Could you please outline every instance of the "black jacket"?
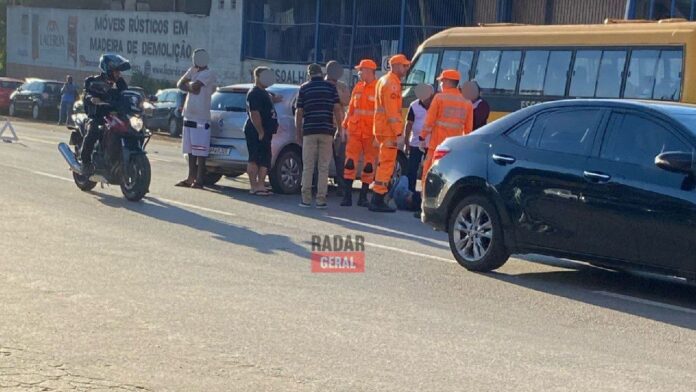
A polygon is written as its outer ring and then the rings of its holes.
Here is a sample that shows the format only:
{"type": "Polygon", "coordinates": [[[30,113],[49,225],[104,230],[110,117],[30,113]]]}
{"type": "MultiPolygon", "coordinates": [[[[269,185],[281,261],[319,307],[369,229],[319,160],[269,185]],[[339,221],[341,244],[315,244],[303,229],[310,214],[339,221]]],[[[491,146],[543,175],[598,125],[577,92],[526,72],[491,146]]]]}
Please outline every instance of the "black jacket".
{"type": "Polygon", "coordinates": [[[115,104],[123,91],[128,89],[127,84],[123,78],[119,78],[114,84],[105,74],[91,76],[85,79],[84,97],[83,101],[85,112],[90,118],[97,119],[101,119],[112,109],[111,105],[115,104]],[[92,97],[98,98],[105,102],[110,104],[109,106],[103,105],[96,105],[91,102],[92,97]]]}

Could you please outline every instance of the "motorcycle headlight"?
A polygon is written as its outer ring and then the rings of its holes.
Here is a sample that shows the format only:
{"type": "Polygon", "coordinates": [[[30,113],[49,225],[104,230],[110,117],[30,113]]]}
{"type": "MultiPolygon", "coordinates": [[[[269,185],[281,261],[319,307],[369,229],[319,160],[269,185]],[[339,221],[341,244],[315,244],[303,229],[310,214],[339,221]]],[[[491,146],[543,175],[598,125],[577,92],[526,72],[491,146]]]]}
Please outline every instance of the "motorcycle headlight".
{"type": "Polygon", "coordinates": [[[130,125],[135,131],[140,132],[144,129],[144,124],[142,118],[138,116],[131,116],[129,120],[130,124],[130,125]]]}

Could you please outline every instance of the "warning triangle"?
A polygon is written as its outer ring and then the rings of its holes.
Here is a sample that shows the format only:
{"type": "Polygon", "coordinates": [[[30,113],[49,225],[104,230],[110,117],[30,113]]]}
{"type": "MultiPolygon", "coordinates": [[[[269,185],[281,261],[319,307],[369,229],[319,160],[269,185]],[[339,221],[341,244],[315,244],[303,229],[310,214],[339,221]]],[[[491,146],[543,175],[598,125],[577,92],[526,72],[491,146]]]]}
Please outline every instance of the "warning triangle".
{"type": "Polygon", "coordinates": [[[0,138],[3,142],[10,143],[18,141],[19,139],[10,121],[6,119],[5,123],[0,131],[0,138]],[[5,132],[9,130],[11,134],[11,136],[4,136],[5,132]]]}

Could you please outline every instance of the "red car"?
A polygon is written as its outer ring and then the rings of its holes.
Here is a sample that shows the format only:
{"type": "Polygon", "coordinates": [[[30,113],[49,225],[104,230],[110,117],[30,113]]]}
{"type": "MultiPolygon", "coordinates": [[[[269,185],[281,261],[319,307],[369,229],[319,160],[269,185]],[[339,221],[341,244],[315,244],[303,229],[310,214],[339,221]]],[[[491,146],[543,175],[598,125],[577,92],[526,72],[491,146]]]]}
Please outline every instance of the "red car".
{"type": "Polygon", "coordinates": [[[9,108],[10,96],[16,89],[24,83],[24,81],[17,79],[2,77],[0,77],[0,111],[6,112],[9,108]]]}

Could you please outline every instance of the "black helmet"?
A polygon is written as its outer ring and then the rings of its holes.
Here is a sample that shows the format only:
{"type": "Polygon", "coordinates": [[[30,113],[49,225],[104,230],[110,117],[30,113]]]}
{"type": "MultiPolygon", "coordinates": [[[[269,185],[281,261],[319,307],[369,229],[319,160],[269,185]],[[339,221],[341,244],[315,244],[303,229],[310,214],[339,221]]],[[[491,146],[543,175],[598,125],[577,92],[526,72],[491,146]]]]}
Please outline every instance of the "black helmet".
{"type": "Polygon", "coordinates": [[[118,71],[122,72],[130,70],[131,66],[128,60],[120,55],[107,53],[108,54],[104,54],[100,57],[99,66],[100,70],[105,74],[111,77],[113,71],[118,71]]]}

